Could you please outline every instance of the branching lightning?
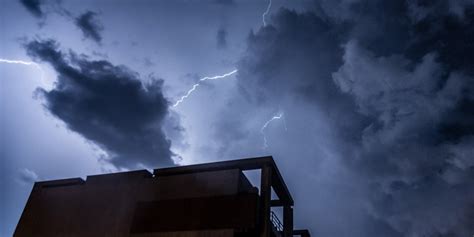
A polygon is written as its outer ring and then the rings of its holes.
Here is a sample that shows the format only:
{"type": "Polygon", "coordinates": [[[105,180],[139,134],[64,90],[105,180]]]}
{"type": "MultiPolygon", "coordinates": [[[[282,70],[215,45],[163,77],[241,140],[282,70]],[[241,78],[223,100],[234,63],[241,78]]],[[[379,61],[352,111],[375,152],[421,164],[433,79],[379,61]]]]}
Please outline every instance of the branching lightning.
{"type": "Polygon", "coordinates": [[[266,26],[266,22],[265,18],[266,16],[269,12],[271,8],[272,2],[272,0],[269,0],[269,6],[268,4],[266,11],[263,13],[262,18],[264,28],[266,26]]]}
{"type": "Polygon", "coordinates": [[[269,148],[268,147],[267,139],[265,134],[265,130],[272,121],[283,119],[285,127],[285,130],[287,130],[286,123],[284,116],[284,113],[280,112],[279,114],[275,115],[270,119],[264,123],[265,124],[261,127],[260,131],[262,134],[264,141],[263,149],[269,148]]]}
{"type": "Polygon", "coordinates": [[[194,92],[200,84],[202,82],[208,80],[216,80],[223,79],[234,74],[239,70],[236,69],[228,73],[211,77],[204,77],[200,79],[199,79],[198,83],[194,84],[190,90],[178,100],[177,100],[173,106],[174,107],[178,106],[181,103],[193,93],[191,92],[194,92]]]}
{"type": "Polygon", "coordinates": [[[44,76],[45,76],[45,72],[41,66],[37,63],[31,61],[13,60],[6,59],[0,58],[0,63],[17,64],[25,65],[29,66],[33,66],[40,70],[41,74],[41,79],[42,83],[45,83],[44,76]]]}

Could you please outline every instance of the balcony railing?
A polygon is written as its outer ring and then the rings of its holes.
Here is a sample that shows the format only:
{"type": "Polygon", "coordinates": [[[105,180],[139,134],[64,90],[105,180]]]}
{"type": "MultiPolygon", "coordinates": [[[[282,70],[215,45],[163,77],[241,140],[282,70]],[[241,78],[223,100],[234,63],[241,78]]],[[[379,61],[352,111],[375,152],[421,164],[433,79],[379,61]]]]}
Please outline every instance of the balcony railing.
{"type": "Polygon", "coordinates": [[[277,216],[272,210],[270,213],[270,220],[272,223],[272,224],[276,230],[276,231],[281,232],[283,231],[283,225],[282,223],[277,216]]]}

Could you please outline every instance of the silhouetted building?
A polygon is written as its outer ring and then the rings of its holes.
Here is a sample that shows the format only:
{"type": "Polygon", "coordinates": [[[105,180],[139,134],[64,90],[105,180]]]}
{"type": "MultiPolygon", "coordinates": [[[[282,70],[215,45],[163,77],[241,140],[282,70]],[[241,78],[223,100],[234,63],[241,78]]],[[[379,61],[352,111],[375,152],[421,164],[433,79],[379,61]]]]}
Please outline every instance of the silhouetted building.
{"type": "Polygon", "coordinates": [[[293,230],[293,200],[272,157],[263,157],[186,166],[157,169],[152,174],[145,170],[90,176],[85,180],[78,178],[40,182],[35,183],[14,234],[16,237],[27,236],[64,237],[68,236],[161,237],[194,237],[239,236],[284,237],[296,235],[309,236],[308,230],[293,230]],[[244,174],[244,170],[260,170],[260,189],[254,187],[244,174]],[[281,222],[270,208],[283,207],[283,221],[281,222]],[[279,199],[271,200],[271,188],[279,199]]]}

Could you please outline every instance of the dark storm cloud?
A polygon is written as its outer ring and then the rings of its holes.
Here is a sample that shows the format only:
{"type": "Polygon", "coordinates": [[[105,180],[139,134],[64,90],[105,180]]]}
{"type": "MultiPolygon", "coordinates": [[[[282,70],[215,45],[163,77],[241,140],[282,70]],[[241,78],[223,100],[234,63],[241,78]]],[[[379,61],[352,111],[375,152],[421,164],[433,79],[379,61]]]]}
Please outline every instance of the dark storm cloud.
{"type": "MultiPolygon", "coordinates": [[[[262,28],[248,39],[248,49],[239,63],[238,83],[241,94],[228,103],[235,105],[223,111],[223,120],[217,126],[216,136],[224,136],[230,126],[239,132],[228,141],[223,140],[222,149],[230,149],[249,124],[233,123],[228,119],[250,110],[258,114],[259,108],[267,107],[282,108],[290,121],[285,145],[291,152],[291,157],[306,157],[294,161],[301,162],[299,173],[324,172],[306,164],[320,155],[338,155],[338,161],[348,173],[330,177],[331,182],[351,184],[351,188],[341,185],[352,194],[340,198],[340,203],[349,203],[341,207],[335,206],[330,212],[337,216],[338,227],[332,227],[324,221],[331,218],[324,214],[306,216],[319,234],[363,236],[469,236],[474,232],[474,149],[474,70],[474,46],[471,41],[474,36],[474,6],[464,1],[373,1],[320,1],[320,12],[298,13],[282,9],[272,18],[272,25],[262,28]],[[293,148],[314,149],[310,146],[301,147],[301,142],[310,144],[310,140],[330,143],[324,146],[330,151],[308,154],[304,150],[293,148]],[[297,117],[314,117],[303,121],[304,127],[297,132],[298,124],[290,124],[297,117]],[[329,127],[332,133],[312,132],[312,127],[329,127]],[[362,226],[353,226],[355,212],[364,221],[362,226]],[[238,100],[247,101],[246,107],[238,107],[238,100]]],[[[342,190],[315,188],[312,192],[307,185],[298,191],[313,197],[311,203],[331,202],[319,199],[324,195],[335,196],[342,190]]]]}
{"type": "Polygon", "coordinates": [[[58,44],[52,40],[32,41],[25,46],[29,55],[37,59],[50,63],[58,75],[57,83],[51,91],[39,89],[40,95],[44,98],[45,106],[49,112],[64,122],[70,130],[74,131],[103,148],[110,156],[109,161],[117,167],[134,168],[140,165],[152,167],[171,164],[173,154],[170,150],[170,142],[163,132],[162,127],[168,112],[168,102],[162,94],[163,80],[153,79],[148,83],[141,82],[138,74],[122,66],[116,66],[105,60],[97,61],[91,61],[86,58],[77,56],[72,52],[68,55],[63,54],[58,48],[58,44]]]}
{"type": "Polygon", "coordinates": [[[76,26],[81,30],[85,38],[88,38],[98,43],[100,43],[102,39],[102,35],[101,34],[104,28],[97,18],[97,13],[91,11],[87,11],[76,18],[75,21],[76,26]]]}
{"type": "Polygon", "coordinates": [[[332,119],[341,121],[340,124],[351,125],[342,129],[347,132],[357,126],[362,126],[361,119],[354,120],[354,103],[350,97],[340,91],[331,79],[331,73],[337,70],[342,63],[343,50],[340,42],[346,37],[340,31],[339,26],[331,22],[324,20],[312,13],[299,14],[293,11],[281,10],[273,20],[274,24],[261,29],[256,34],[251,33],[248,39],[248,50],[238,63],[239,67],[238,83],[240,90],[246,98],[253,101],[257,104],[264,106],[270,104],[276,105],[283,104],[289,99],[296,100],[310,101],[315,104],[332,119]]]}
{"type": "MultiPolygon", "coordinates": [[[[359,160],[353,167],[364,174],[371,183],[373,192],[371,198],[374,215],[388,223],[402,233],[433,236],[456,235],[466,235],[472,230],[472,226],[463,224],[466,220],[474,193],[469,187],[474,184],[474,158],[462,154],[473,153],[466,147],[473,146],[473,129],[464,129],[455,140],[442,130],[450,120],[466,119],[471,120],[466,125],[472,128],[474,119],[471,112],[467,110],[460,114],[453,113],[453,111],[465,110],[463,103],[468,103],[468,108],[474,106],[474,89],[471,84],[472,78],[460,72],[446,72],[435,54],[425,55],[418,64],[397,55],[386,57],[378,57],[363,49],[354,42],[349,42],[346,46],[345,63],[334,75],[335,80],[342,90],[353,95],[360,113],[372,118],[371,124],[361,131],[361,147],[357,152],[359,160]],[[453,149],[464,150],[459,154],[453,153],[453,149]]],[[[451,125],[457,126],[462,124],[457,122],[451,125]]]]}
{"type": "Polygon", "coordinates": [[[42,17],[44,14],[42,7],[43,1],[41,0],[20,0],[20,3],[32,14],[36,17],[42,17]]]}
{"type": "Polygon", "coordinates": [[[217,47],[218,49],[222,49],[227,47],[227,30],[222,27],[218,29],[216,37],[217,43],[217,47]]]}
{"type": "Polygon", "coordinates": [[[338,42],[336,33],[330,23],[324,21],[313,14],[300,15],[294,11],[282,10],[274,20],[275,24],[261,29],[256,34],[251,33],[248,40],[248,50],[239,63],[239,84],[246,94],[258,95],[258,98],[252,98],[262,102],[271,98],[277,98],[288,93],[299,94],[310,97],[336,97],[335,94],[341,94],[332,82],[324,80],[314,80],[319,76],[324,76],[337,69],[341,62],[342,51],[338,42]],[[291,71],[291,74],[283,76],[279,74],[281,70],[286,71],[291,71]],[[319,93],[309,92],[308,88],[316,89],[319,93]],[[305,68],[305,71],[297,72],[297,68],[305,68]],[[292,43],[291,47],[286,47],[288,43],[292,43]],[[320,67],[310,67],[315,64],[320,67]]]}

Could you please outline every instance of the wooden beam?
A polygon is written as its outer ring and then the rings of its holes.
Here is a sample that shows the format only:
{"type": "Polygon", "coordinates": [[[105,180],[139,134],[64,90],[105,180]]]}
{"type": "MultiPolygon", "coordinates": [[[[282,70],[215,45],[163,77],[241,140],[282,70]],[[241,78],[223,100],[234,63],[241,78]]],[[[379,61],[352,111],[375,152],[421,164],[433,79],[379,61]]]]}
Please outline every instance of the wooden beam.
{"type": "Polygon", "coordinates": [[[293,235],[293,208],[290,206],[284,206],[283,211],[283,231],[284,237],[292,237],[293,235]]]}
{"type": "Polygon", "coordinates": [[[273,159],[271,159],[272,169],[273,167],[274,172],[272,173],[273,177],[273,181],[272,186],[273,187],[276,194],[278,195],[279,199],[283,201],[287,205],[293,206],[294,202],[290,193],[281,175],[277,166],[273,159]]]}
{"type": "Polygon", "coordinates": [[[279,207],[284,206],[284,202],[283,202],[280,200],[271,200],[270,204],[272,208],[273,207],[279,207]]]}
{"type": "Polygon", "coordinates": [[[270,205],[271,197],[272,172],[272,168],[268,165],[263,167],[262,166],[261,177],[261,182],[260,193],[261,203],[260,201],[261,209],[261,214],[260,218],[261,228],[261,237],[270,237],[271,230],[270,213],[271,209],[270,205]]]}
{"type": "Polygon", "coordinates": [[[261,169],[264,165],[272,164],[273,160],[272,156],[263,157],[240,159],[236,160],[224,161],[209,163],[200,164],[184,166],[163,168],[158,169],[154,169],[154,176],[166,176],[184,174],[190,173],[212,171],[230,169],[235,169],[248,170],[261,169]]]}

